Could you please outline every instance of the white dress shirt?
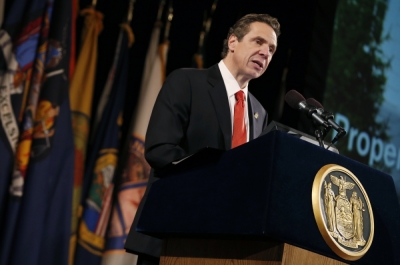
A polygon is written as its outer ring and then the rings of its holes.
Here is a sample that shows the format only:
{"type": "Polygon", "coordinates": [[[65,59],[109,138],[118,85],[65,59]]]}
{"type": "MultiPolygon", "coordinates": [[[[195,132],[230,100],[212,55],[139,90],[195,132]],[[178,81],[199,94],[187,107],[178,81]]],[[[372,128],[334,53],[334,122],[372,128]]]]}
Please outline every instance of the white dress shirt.
{"type": "Polygon", "coordinates": [[[245,122],[247,137],[247,143],[249,140],[249,127],[248,108],[247,103],[248,105],[248,83],[242,90],[240,87],[238,83],[234,77],[226,66],[222,60],[218,63],[218,65],[225,85],[228,98],[229,102],[231,118],[231,132],[233,133],[234,110],[235,104],[236,104],[235,93],[241,90],[244,92],[245,96],[245,112],[244,114],[245,118],[245,122]]]}

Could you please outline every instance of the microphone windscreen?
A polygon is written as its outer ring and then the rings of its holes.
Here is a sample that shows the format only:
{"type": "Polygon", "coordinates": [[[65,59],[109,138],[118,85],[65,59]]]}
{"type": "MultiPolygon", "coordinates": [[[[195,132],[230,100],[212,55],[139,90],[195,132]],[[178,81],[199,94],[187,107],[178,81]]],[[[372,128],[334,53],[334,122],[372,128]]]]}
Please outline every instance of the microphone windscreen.
{"type": "Polygon", "coordinates": [[[318,108],[324,109],[321,103],[316,100],[313,98],[308,98],[306,101],[307,104],[310,105],[311,105],[318,108]]]}
{"type": "Polygon", "coordinates": [[[303,101],[305,101],[305,99],[300,93],[295,90],[291,90],[287,92],[285,96],[285,100],[291,108],[298,109],[299,107],[299,103],[303,101]]]}

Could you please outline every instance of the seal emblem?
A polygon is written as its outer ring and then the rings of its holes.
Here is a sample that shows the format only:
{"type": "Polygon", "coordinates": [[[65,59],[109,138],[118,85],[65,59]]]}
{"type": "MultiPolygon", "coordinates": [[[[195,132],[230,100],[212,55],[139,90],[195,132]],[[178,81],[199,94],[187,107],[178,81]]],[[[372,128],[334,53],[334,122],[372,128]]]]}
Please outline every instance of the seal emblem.
{"type": "Polygon", "coordinates": [[[319,229],[325,241],[336,254],[342,258],[348,260],[356,260],[362,257],[368,250],[372,242],[374,233],[374,220],[370,202],[366,192],[360,182],[353,173],[341,166],[332,164],[328,164],[321,168],[317,173],[314,180],[312,192],[312,200],[314,215],[319,229]]]}

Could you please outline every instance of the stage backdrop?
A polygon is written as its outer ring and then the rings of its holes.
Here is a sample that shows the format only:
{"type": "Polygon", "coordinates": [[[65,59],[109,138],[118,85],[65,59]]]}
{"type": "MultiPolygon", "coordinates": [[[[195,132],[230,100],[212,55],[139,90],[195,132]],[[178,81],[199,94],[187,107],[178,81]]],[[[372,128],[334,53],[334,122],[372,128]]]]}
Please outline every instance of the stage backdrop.
{"type": "Polygon", "coordinates": [[[348,133],[337,145],[340,153],[392,175],[396,186],[398,196],[400,200],[400,19],[400,2],[393,0],[339,0],[334,25],[334,31],[325,94],[323,101],[326,110],[334,111],[336,122],[343,126],[348,133]]]}

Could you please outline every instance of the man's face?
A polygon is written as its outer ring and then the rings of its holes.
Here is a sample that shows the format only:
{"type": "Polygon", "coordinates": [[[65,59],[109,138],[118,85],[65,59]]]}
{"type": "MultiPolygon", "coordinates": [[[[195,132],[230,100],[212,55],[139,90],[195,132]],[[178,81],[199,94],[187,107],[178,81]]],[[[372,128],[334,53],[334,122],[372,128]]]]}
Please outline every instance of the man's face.
{"type": "Polygon", "coordinates": [[[233,61],[236,66],[236,75],[249,80],[257,78],[263,74],[267,68],[277,47],[277,37],[275,31],[267,24],[259,22],[251,22],[249,32],[239,42],[236,36],[231,35],[228,41],[229,49],[233,52],[232,56],[233,61]]]}

